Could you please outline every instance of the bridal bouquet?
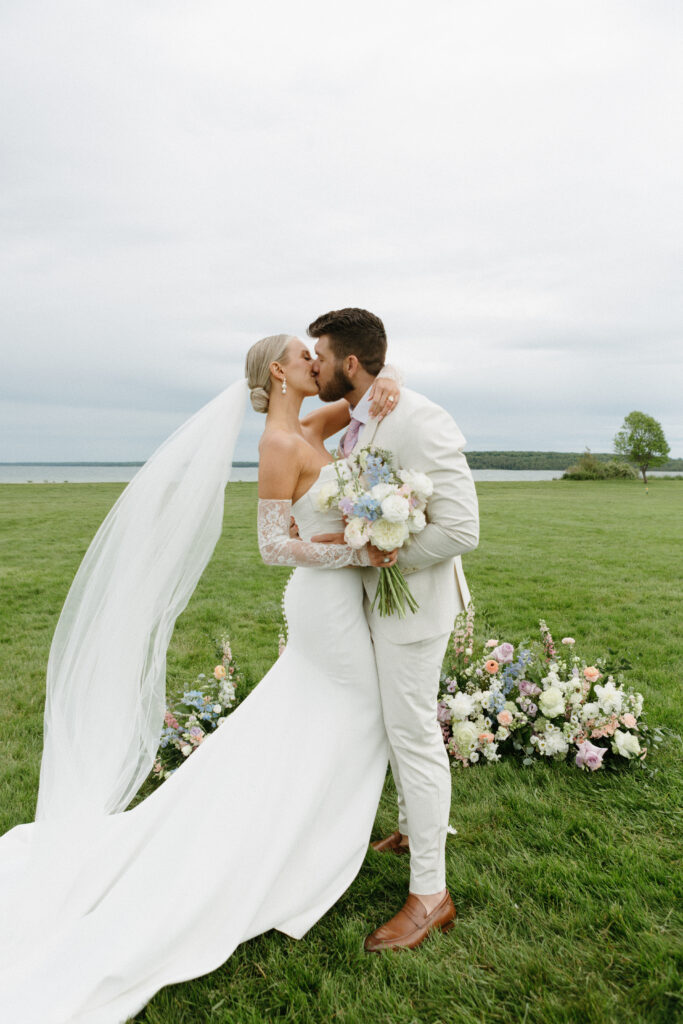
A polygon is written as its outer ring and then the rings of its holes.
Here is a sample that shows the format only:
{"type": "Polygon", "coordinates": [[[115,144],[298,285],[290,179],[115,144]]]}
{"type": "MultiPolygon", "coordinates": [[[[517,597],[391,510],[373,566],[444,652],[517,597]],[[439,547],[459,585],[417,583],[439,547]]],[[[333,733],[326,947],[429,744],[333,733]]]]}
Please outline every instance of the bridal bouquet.
{"type": "MultiPolygon", "coordinates": [[[[346,543],[357,550],[369,542],[382,551],[391,551],[408,543],[411,535],[421,532],[426,527],[425,508],[434,488],[427,474],[407,469],[394,470],[390,453],[373,446],[369,446],[335,463],[337,479],[321,486],[315,498],[320,512],[338,508],[346,524],[344,535],[346,543]]],[[[382,569],[372,608],[378,603],[380,615],[385,616],[395,613],[404,619],[407,607],[414,613],[418,607],[398,565],[382,569]]]]}
{"type": "MultiPolygon", "coordinates": [[[[562,760],[573,759],[575,765],[593,773],[611,763],[642,762],[648,753],[643,741],[651,732],[642,720],[643,695],[623,687],[623,671],[631,666],[621,660],[615,667],[602,658],[589,665],[577,654],[573,637],[564,637],[557,649],[545,621],[540,621],[540,643],[518,646],[492,638],[484,642],[474,642],[474,610],[472,604],[457,620],[438,706],[438,715],[448,751],[458,765],[467,766],[480,760],[496,762],[506,753],[522,757],[525,766],[543,758],[562,760]]],[[[654,730],[654,743],[661,741],[661,730],[654,730]]]]}
{"type": "Polygon", "coordinates": [[[201,744],[209,733],[221,726],[236,700],[236,688],[241,678],[235,666],[229,639],[225,634],[217,642],[220,661],[214,668],[210,679],[203,673],[198,675],[195,688],[184,692],[174,707],[166,710],[159,748],[151,773],[152,780],[161,783],[171,775],[201,744]]]}

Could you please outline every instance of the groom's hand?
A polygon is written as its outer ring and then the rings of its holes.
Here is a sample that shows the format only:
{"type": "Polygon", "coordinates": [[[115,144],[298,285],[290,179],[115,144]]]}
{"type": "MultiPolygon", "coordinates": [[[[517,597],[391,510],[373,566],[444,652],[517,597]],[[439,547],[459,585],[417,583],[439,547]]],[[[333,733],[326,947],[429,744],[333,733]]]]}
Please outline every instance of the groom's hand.
{"type": "Polygon", "coordinates": [[[343,532],[339,533],[333,533],[316,535],[311,538],[311,542],[333,544],[345,544],[345,537],[343,532]]]}

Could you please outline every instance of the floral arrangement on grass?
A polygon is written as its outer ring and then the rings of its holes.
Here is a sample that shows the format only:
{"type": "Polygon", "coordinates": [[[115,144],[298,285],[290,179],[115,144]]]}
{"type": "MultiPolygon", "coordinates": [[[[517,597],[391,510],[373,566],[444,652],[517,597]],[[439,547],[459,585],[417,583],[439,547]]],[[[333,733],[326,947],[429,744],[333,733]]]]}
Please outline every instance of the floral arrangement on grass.
{"type": "MultiPolygon", "coordinates": [[[[391,453],[372,446],[367,446],[347,458],[335,462],[337,479],[324,484],[316,494],[317,507],[321,512],[337,507],[346,524],[344,539],[352,548],[359,549],[369,542],[382,551],[391,551],[408,543],[411,535],[420,533],[426,526],[425,512],[427,501],[433,491],[433,484],[426,474],[407,469],[394,470],[391,453]]],[[[380,577],[372,608],[378,603],[380,615],[398,614],[403,619],[407,608],[413,613],[419,608],[398,565],[380,569],[380,577]]]]}
{"type": "MultiPolygon", "coordinates": [[[[577,766],[591,772],[629,762],[642,764],[649,749],[642,742],[651,732],[642,718],[643,696],[623,686],[623,672],[631,667],[621,659],[616,665],[601,657],[590,665],[577,653],[574,637],[564,637],[557,648],[545,621],[540,621],[540,642],[515,645],[495,638],[475,641],[474,606],[458,617],[446,661],[438,707],[438,716],[448,752],[456,765],[466,767],[479,761],[497,762],[505,755],[518,756],[526,766],[544,758],[570,760],[577,766]]],[[[661,741],[661,730],[654,730],[653,742],[661,741]]]]}
{"type": "Polygon", "coordinates": [[[217,642],[219,661],[209,678],[203,673],[197,676],[194,689],[185,691],[173,708],[167,708],[159,748],[151,773],[152,780],[161,783],[171,775],[201,744],[209,734],[221,726],[236,703],[236,688],[242,680],[234,662],[230,641],[228,635],[222,635],[217,642]]]}

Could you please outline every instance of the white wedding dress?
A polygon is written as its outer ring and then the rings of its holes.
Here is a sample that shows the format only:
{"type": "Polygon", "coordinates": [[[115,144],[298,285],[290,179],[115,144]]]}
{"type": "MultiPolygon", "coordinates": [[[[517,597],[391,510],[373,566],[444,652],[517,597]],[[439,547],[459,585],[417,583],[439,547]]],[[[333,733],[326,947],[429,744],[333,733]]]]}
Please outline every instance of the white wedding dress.
{"type": "MultiPolygon", "coordinates": [[[[1,1019],[18,1024],[116,1024],[137,1013],[162,986],[200,976],[221,966],[239,943],[274,928],[298,939],[331,907],[354,879],[363,862],[384,780],[388,757],[372,644],[364,614],[361,574],[353,568],[296,568],[284,595],[289,631],[287,650],[252,692],[172,777],[133,810],[19,825],[0,839],[0,901],[3,913],[0,966],[1,1019]]],[[[313,488],[293,506],[302,539],[343,528],[335,512],[317,512],[314,493],[330,476],[333,466],[325,466],[313,488]]]]}

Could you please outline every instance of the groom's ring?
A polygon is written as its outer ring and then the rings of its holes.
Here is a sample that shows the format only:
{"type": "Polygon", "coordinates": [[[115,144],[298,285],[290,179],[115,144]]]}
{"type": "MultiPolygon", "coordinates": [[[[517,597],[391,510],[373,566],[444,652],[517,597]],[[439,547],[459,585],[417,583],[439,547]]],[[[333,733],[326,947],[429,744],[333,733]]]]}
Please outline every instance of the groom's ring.
{"type": "Polygon", "coordinates": [[[388,398],[387,400],[391,403],[393,403],[395,399],[394,398],[393,396],[388,396],[388,398]]]}

